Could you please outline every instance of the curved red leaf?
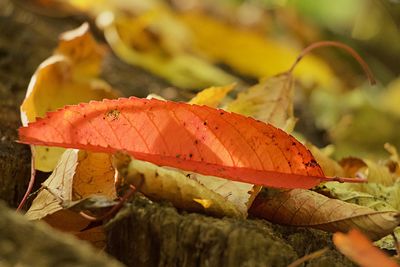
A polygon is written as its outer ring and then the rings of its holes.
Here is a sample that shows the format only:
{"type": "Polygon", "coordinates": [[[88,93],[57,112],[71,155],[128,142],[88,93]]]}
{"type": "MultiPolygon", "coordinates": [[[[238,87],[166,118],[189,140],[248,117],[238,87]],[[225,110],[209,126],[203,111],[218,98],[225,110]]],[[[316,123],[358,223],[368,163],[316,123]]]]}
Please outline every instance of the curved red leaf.
{"type": "Polygon", "coordinates": [[[149,100],[132,97],[114,100],[94,101],[87,104],[69,106],[55,112],[48,113],[46,117],[19,129],[20,142],[41,145],[77,148],[100,152],[112,153],[119,150],[125,151],[138,159],[161,165],[174,167],[207,175],[211,175],[254,184],[283,188],[311,188],[325,178],[320,166],[317,164],[309,150],[293,137],[271,125],[237,114],[204,106],[200,106],[154,99],[149,100]]]}

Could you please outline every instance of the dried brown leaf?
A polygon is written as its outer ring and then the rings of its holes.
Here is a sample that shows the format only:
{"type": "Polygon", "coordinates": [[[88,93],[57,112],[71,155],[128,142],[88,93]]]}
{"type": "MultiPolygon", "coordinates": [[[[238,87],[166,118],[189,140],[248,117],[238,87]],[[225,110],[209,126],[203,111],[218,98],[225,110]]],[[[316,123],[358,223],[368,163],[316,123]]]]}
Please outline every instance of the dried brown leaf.
{"type": "Polygon", "coordinates": [[[313,191],[300,189],[293,189],[284,191],[270,190],[258,195],[249,212],[254,215],[264,218],[272,222],[288,225],[303,226],[311,227],[333,232],[339,231],[346,232],[352,228],[357,228],[364,232],[371,239],[376,240],[391,233],[395,227],[399,225],[400,221],[400,216],[398,211],[378,211],[365,207],[326,197],[313,191]]]}
{"type": "Polygon", "coordinates": [[[87,198],[95,194],[102,195],[111,200],[116,199],[116,193],[114,183],[115,170],[112,165],[110,154],[100,153],[94,153],[72,149],[68,149],[62,155],[55,169],[48,179],[43,184],[43,188],[33,202],[26,215],[31,220],[37,220],[64,209],[64,206],[69,206],[73,202],[79,200],[83,201],[87,198]]]}
{"type": "Polygon", "coordinates": [[[43,220],[54,228],[71,233],[79,238],[87,241],[100,249],[104,248],[105,240],[105,236],[102,226],[87,229],[91,221],[80,215],[79,212],[83,210],[99,209],[115,205],[116,191],[114,184],[115,171],[111,159],[111,155],[103,153],[94,153],[73,149],[67,149],[62,155],[58,163],[50,177],[43,184],[43,188],[33,202],[30,208],[26,214],[29,220],[43,220]]]}

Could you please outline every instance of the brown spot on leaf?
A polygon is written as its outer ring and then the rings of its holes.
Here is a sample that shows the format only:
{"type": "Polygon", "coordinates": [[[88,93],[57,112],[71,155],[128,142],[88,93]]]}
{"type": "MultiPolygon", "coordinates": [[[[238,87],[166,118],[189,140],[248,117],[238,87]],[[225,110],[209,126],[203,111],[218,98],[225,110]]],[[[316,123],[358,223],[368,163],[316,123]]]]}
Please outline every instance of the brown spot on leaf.
{"type": "Polygon", "coordinates": [[[308,162],[304,164],[308,167],[314,167],[318,166],[318,163],[313,159],[308,162]]]}
{"type": "Polygon", "coordinates": [[[114,109],[110,110],[105,113],[105,117],[104,116],[103,119],[106,119],[104,118],[106,117],[111,119],[113,121],[118,119],[120,114],[120,111],[117,109],[114,109]]]}

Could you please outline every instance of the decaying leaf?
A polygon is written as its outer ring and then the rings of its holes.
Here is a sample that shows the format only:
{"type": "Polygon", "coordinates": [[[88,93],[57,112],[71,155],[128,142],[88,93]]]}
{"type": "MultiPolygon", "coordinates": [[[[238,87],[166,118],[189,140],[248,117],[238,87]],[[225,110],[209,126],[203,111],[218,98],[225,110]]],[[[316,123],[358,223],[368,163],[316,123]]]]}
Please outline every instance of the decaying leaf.
{"type": "Polygon", "coordinates": [[[81,148],[99,152],[107,152],[126,151],[137,159],[207,175],[211,175],[254,184],[285,188],[309,188],[317,185],[320,181],[333,179],[325,177],[321,169],[309,151],[293,137],[272,126],[241,115],[207,107],[153,99],[149,100],[132,97],[128,99],[93,101],[88,104],[69,106],[59,111],[48,113],[47,117],[20,128],[19,132],[22,143],[81,148]]]}
{"type": "MultiPolygon", "coordinates": [[[[55,110],[69,104],[75,104],[92,100],[101,100],[105,98],[116,98],[119,94],[112,90],[108,84],[97,78],[99,74],[101,62],[105,51],[103,47],[97,44],[90,33],[88,24],[84,23],[81,27],[65,33],[60,36],[60,42],[53,55],[42,63],[37,69],[30,82],[25,99],[21,106],[21,117],[23,125],[35,121],[37,117],[42,117],[49,111],[55,110]]],[[[35,167],[39,170],[48,172],[53,170],[64,149],[35,146],[35,167]]]]}
{"type": "Polygon", "coordinates": [[[295,120],[293,113],[293,76],[289,73],[284,73],[284,74],[261,80],[259,83],[238,94],[237,98],[229,103],[226,108],[226,110],[244,115],[253,117],[259,120],[270,123],[276,127],[283,129],[287,132],[290,132],[294,128],[295,120]]]}
{"type": "Polygon", "coordinates": [[[384,252],[373,246],[372,242],[365,236],[360,232],[354,229],[345,234],[338,232],[333,235],[333,241],[338,250],[349,258],[353,261],[358,264],[362,267],[373,267],[377,266],[394,267],[400,266],[394,261],[389,258],[384,252]]]}
{"type": "Polygon", "coordinates": [[[78,154],[77,150],[68,149],[64,152],[57,165],[54,172],[50,176],[43,184],[44,189],[40,191],[37,197],[33,201],[32,205],[25,215],[30,220],[36,220],[41,219],[62,209],[61,202],[64,200],[72,200],[72,178],[74,175],[77,164],[78,154]]]}
{"type": "Polygon", "coordinates": [[[391,233],[400,223],[400,216],[399,212],[395,210],[389,211],[378,211],[365,207],[326,197],[313,191],[300,189],[294,189],[284,191],[268,190],[264,193],[259,194],[253,204],[249,212],[254,215],[264,218],[272,222],[288,225],[303,226],[311,227],[333,232],[340,231],[345,232],[353,228],[357,228],[364,232],[371,239],[376,240],[391,233]]]}

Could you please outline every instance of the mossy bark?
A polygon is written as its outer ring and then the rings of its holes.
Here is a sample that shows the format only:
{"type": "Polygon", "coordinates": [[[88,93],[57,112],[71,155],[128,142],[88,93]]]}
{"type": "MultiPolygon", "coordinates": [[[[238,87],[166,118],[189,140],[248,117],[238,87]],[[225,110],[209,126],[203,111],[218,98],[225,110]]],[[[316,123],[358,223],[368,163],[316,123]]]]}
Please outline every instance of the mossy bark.
{"type": "Polygon", "coordinates": [[[42,222],[34,223],[27,221],[24,217],[9,209],[5,206],[3,202],[0,202],[0,266],[37,266],[39,267],[56,266],[60,267],[65,266],[83,266],[87,267],[92,266],[123,267],[120,263],[94,249],[88,244],[79,241],[69,235],[54,230],[42,222]]]}
{"type": "Polygon", "coordinates": [[[63,20],[56,22],[55,19],[46,18],[42,18],[30,12],[19,7],[13,2],[6,0],[0,0],[0,198],[7,202],[10,206],[16,206],[21,199],[26,189],[30,174],[30,152],[28,146],[19,144],[15,141],[18,139],[17,130],[20,125],[20,120],[19,107],[25,95],[30,78],[39,64],[50,54],[57,41],[57,34],[68,28],[79,24],[74,20],[63,20]]]}
{"type": "Polygon", "coordinates": [[[106,227],[107,231],[108,243],[107,251],[121,261],[129,266],[186,266],[191,267],[222,266],[286,266],[298,258],[317,250],[326,247],[331,248],[324,256],[310,261],[307,266],[354,266],[334,249],[330,240],[330,235],[318,230],[277,226],[263,220],[223,218],[219,219],[200,214],[180,212],[170,205],[165,203],[160,204],[153,202],[142,196],[137,196],[134,201],[126,205],[106,227]]]}

